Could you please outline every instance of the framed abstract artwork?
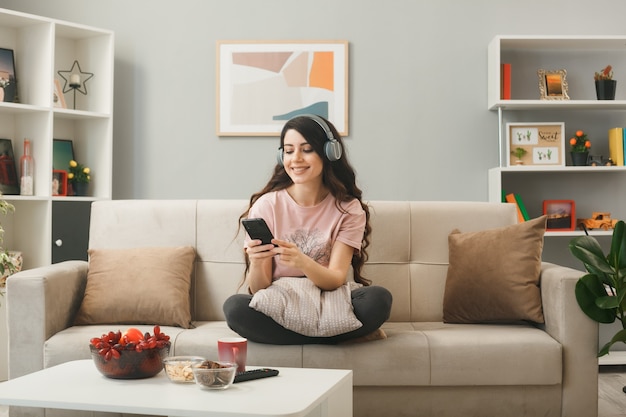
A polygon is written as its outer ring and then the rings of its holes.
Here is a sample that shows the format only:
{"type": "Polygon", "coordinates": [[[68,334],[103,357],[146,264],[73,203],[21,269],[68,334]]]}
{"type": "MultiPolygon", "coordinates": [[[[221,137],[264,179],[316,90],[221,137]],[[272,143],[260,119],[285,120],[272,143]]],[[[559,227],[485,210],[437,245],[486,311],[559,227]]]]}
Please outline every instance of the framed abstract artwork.
{"type": "Polygon", "coordinates": [[[279,136],[282,127],[287,120],[300,114],[317,114],[330,120],[342,136],[348,135],[348,41],[217,41],[217,117],[216,130],[218,136],[279,136]]]}

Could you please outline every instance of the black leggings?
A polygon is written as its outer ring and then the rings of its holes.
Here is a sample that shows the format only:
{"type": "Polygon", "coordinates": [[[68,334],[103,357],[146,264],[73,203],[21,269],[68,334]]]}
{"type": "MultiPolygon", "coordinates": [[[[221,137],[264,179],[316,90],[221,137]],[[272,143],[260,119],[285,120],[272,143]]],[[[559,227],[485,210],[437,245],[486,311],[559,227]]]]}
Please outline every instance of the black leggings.
{"type": "Polygon", "coordinates": [[[389,317],[392,301],[392,294],[386,289],[379,286],[367,286],[351,291],[353,309],[356,316],[363,326],[350,332],[330,337],[310,337],[292,331],[285,328],[268,316],[248,306],[253,296],[245,294],[236,294],[228,298],[224,303],[223,310],[229,327],[241,336],[253,342],[281,345],[316,344],[334,344],[367,335],[378,329],[389,317]]]}

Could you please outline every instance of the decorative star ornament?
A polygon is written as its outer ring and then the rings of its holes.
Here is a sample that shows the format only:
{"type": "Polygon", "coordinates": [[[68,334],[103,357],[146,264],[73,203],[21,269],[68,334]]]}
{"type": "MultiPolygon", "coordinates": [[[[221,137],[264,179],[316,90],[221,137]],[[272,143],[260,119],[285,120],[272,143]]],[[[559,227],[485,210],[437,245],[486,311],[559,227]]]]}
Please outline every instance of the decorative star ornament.
{"type": "Polygon", "coordinates": [[[69,92],[73,90],[78,90],[81,94],[87,95],[86,82],[92,78],[95,74],[88,72],[83,72],[78,61],[75,60],[70,70],[59,70],[58,72],[59,76],[65,80],[65,83],[63,89],[63,93],[69,92]],[[80,83],[76,84],[72,83],[71,80],[73,74],[78,74],[80,77],[80,83]],[[78,72],[75,71],[76,66],[78,68],[78,72]]]}

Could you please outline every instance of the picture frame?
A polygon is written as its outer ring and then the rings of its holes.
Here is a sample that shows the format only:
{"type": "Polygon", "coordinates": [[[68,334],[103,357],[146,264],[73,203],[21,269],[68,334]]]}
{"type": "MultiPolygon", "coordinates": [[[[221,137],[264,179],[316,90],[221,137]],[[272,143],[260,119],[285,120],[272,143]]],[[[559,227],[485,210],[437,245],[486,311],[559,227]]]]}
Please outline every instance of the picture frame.
{"type": "Polygon", "coordinates": [[[576,223],[575,202],[574,200],[543,200],[543,214],[547,216],[547,222],[546,231],[571,231],[575,230],[576,223]]]}
{"type": "Polygon", "coordinates": [[[506,123],[506,152],[508,156],[505,159],[507,167],[523,168],[540,166],[545,168],[552,167],[556,168],[565,166],[566,160],[565,151],[564,126],[564,122],[532,122],[528,123],[506,123]],[[521,157],[515,154],[519,147],[525,151],[521,157]]]}
{"type": "Polygon", "coordinates": [[[66,109],[67,107],[65,99],[61,85],[59,81],[60,80],[55,79],[54,81],[53,102],[53,106],[56,108],[61,108],[66,109]]]}
{"type": "Polygon", "coordinates": [[[537,70],[539,81],[540,100],[569,100],[568,89],[568,83],[566,77],[567,73],[566,69],[562,69],[550,71],[542,69],[537,70]]]}
{"type": "Polygon", "coordinates": [[[14,51],[10,49],[0,48],[0,102],[18,102],[17,87],[17,80],[15,66],[14,51]]]}
{"type": "Polygon", "coordinates": [[[73,141],[65,139],[53,139],[53,170],[63,170],[67,171],[69,168],[69,163],[71,160],[75,160],[73,145],[73,141]]]}
{"type": "Polygon", "coordinates": [[[66,170],[53,170],[52,175],[52,188],[51,190],[52,196],[68,196],[68,174],[66,170]]]}
{"type": "Polygon", "coordinates": [[[218,136],[279,136],[285,122],[298,114],[315,114],[326,118],[334,125],[341,136],[348,136],[348,41],[217,41],[217,103],[216,132],[218,136]]]}
{"type": "Polygon", "coordinates": [[[11,139],[0,139],[0,192],[5,195],[20,195],[19,181],[17,173],[17,166],[15,160],[12,143],[11,139]]]}

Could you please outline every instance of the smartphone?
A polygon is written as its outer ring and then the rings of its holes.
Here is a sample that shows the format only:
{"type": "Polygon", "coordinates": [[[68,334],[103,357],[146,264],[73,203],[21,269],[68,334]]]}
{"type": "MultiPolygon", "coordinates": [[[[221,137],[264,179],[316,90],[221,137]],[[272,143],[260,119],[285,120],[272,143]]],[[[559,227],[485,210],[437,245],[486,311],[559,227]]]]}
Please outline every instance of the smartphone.
{"type": "Polygon", "coordinates": [[[258,239],[262,241],[262,244],[271,244],[271,241],[274,237],[267,224],[263,218],[251,218],[249,219],[243,219],[242,223],[248,234],[252,239],[258,239]]]}

